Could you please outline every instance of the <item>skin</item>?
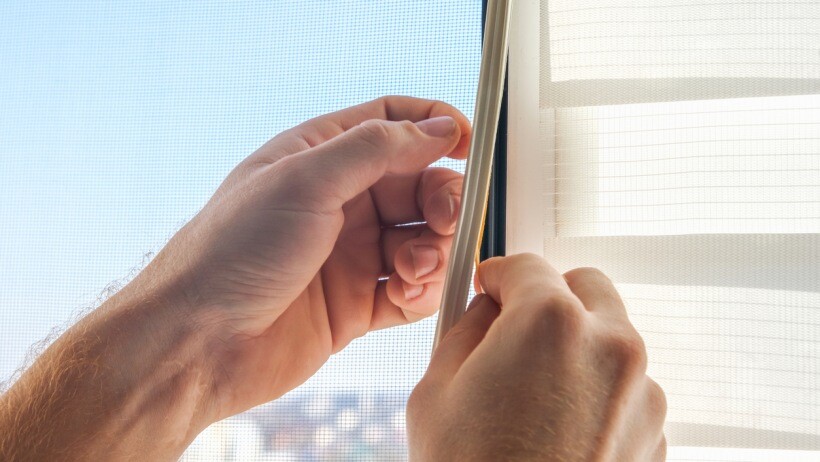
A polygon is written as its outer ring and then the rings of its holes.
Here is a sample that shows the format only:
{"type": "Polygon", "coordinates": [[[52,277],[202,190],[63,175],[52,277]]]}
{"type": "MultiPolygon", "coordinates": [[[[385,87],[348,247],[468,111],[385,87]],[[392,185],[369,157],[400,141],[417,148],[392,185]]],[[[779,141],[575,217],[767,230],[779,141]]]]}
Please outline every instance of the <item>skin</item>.
{"type": "MultiPolygon", "coordinates": [[[[412,322],[432,314],[437,309],[459,204],[462,177],[453,171],[427,167],[440,157],[465,158],[470,129],[468,120],[453,107],[440,102],[401,97],[387,97],[311,120],[275,137],[236,167],[199,214],[181,229],[149,265],[131,283],[60,337],[0,399],[0,460],[176,460],[199,432],[214,422],[275,399],[309,379],[330,356],[369,331],[412,322]]],[[[444,429],[420,418],[434,419],[444,398],[429,384],[443,360],[437,359],[413,396],[411,432],[414,459],[449,460],[467,450],[457,445],[450,454],[433,433],[444,429]]],[[[521,351],[507,348],[496,353],[496,363],[509,358],[508,372],[525,374],[545,368],[521,358],[521,351]]],[[[491,295],[517,283],[500,275],[520,272],[516,263],[489,271],[496,278],[481,282],[491,295]]],[[[498,391],[514,403],[517,390],[498,381],[496,370],[475,368],[471,384],[499,383],[498,391]]],[[[527,318],[501,314],[508,335],[517,336],[516,329],[528,332],[527,318]]],[[[588,434],[574,433],[572,437],[622,438],[593,424],[588,434]]],[[[444,358],[461,347],[452,334],[435,355],[444,358]]],[[[594,415],[584,410],[584,393],[573,408],[595,422],[594,415]]],[[[619,405],[638,414],[644,403],[634,400],[619,405]]],[[[495,411],[467,401],[475,407],[476,417],[487,417],[495,411]]],[[[526,313],[525,309],[506,308],[513,302],[499,297],[505,313],[526,313]]],[[[469,330],[476,315],[471,312],[456,330],[469,330]]],[[[588,379],[580,369],[572,378],[580,382],[588,379]]],[[[568,380],[555,373],[556,388],[568,380]]],[[[543,426],[558,418],[541,416],[543,426]]],[[[508,417],[497,409],[498,422],[508,417]]]]}
{"type": "Polygon", "coordinates": [[[414,390],[408,405],[408,434],[412,460],[522,461],[527,460],[573,461],[665,461],[666,442],[662,431],[666,408],[664,392],[646,374],[646,352],[643,341],[629,321],[621,299],[609,279],[598,270],[583,267],[561,275],[540,257],[525,254],[483,261],[478,272],[483,293],[475,298],[461,322],[450,331],[435,353],[426,375],[414,390]]]}
{"type": "Polygon", "coordinates": [[[134,281],[55,341],[0,401],[0,460],[175,460],[208,424],[274,399],[304,382],[335,352],[366,332],[420,319],[436,311],[462,186],[459,173],[427,166],[442,157],[464,158],[471,128],[465,116],[446,103],[402,97],[387,97],[308,121],[273,138],[234,169],[200,213],[183,227],[134,281]],[[415,266],[412,249],[423,245],[422,251],[415,266]],[[397,229],[401,223],[425,223],[397,229]]]}

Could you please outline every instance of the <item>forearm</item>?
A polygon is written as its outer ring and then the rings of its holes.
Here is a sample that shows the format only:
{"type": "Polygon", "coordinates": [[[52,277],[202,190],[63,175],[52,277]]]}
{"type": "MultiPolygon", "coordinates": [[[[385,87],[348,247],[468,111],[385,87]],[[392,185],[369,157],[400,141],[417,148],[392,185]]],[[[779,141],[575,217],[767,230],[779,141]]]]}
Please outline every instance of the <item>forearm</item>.
{"type": "Polygon", "coordinates": [[[210,399],[210,372],[204,361],[204,339],[177,304],[184,303],[169,291],[145,291],[136,284],[132,284],[71,329],[53,344],[3,397],[0,403],[0,460],[115,460],[119,459],[172,460],[178,458],[186,446],[210,421],[212,413],[210,399]]]}

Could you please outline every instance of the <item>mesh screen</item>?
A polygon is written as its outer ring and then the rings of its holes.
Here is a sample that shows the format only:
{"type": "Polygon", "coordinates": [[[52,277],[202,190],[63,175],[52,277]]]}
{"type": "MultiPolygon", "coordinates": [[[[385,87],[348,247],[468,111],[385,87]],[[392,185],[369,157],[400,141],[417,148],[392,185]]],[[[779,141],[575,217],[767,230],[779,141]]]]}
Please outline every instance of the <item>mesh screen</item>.
{"type": "MultiPolygon", "coordinates": [[[[275,134],[308,118],[387,94],[402,94],[446,100],[472,117],[480,54],[480,0],[447,1],[290,0],[274,2],[87,2],[49,1],[2,2],[0,9],[0,183],[0,329],[0,380],[10,380],[23,364],[32,344],[52,337],[118,287],[116,281],[139,269],[187,219],[193,216],[235,164],[275,134]]],[[[331,359],[311,381],[280,400],[211,426],[192,446],[183,459],[197,460],[405,460],[404,404],[409,393],[426,368],[435,319],[414,325],[370,334],[331,359]]],[[[461,170],[464,164],[445,160],[440,164],[461,170]]]]}

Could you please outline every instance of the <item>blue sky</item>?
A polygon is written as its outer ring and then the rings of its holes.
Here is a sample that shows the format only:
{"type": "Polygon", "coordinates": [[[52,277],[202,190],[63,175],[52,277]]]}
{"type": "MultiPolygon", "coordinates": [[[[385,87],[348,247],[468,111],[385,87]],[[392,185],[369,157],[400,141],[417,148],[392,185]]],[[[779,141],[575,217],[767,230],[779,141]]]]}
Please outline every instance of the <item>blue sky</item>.
{"type": "MultiPolygon", "coordinates": [[[[481,1],[322,1],[224,2],[181,1],[123,2],[13,1],[0,4],[0,235],[0,380],[6,379],[21,363],[29,346],[95,303],[103,287],[141,265],[145,253],[158,249],[201,206],[235,164],[275,134],[310,117],[388,94],[404,94],[445,100],[472,116],[480,53],[481,1]]],[[[316,385],[409,387],[425,366],[433,324],[429,321],[417,326],[391,331],[358,342],[315,380],[316,385]],[[361,369],[361,360],[373,367],[361,369]]]]}

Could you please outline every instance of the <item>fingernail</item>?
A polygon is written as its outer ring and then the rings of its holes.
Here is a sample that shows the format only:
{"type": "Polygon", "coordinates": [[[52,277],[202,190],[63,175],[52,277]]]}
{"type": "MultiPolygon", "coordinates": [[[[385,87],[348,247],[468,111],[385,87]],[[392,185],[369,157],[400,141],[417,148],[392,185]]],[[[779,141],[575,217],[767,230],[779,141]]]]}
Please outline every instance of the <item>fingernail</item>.
{"type": "Polygon", "coordinates": [[[448,196],[449,214],[451,221],[455,221],[457,218],[458,201],[455,195],[449,192],[448,196]]]}
{"type": "Polygon", "coordinates": [[[424,133],[430,136],[437,137],[446,137],[450,135],[455,131],[456,125],[455,120],[451,117],[447,116],[438,117],[424,120],[416,123],[416,126],[424,133]]]}
{"type": "Polygon", "coordinates": [[[412,300],[422,295],[424,289],[424,285],[418,285],[410,284],[406,282],[402,281],[403,290],[405,295],[405,299],[408,301],[412,300]]]}
{"type": "Polygon", "coordinates": [[[429,274],[438,267],[440,259],[438,250],[435,247],[422,245],[413,245],[410,250],[412,258],[416,279],[420,278],[429,274]]]}

